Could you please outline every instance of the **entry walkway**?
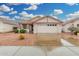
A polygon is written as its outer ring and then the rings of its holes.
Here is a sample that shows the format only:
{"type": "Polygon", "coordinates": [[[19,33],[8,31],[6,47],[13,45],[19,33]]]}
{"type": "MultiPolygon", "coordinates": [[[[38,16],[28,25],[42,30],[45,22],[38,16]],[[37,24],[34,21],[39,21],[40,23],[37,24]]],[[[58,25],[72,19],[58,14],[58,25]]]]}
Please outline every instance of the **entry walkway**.
{"type": "Polygon", "coordinates": [[[76,46],[67,41],[63,39],[61,39],[61,42],[63,46],[76,46]]]}

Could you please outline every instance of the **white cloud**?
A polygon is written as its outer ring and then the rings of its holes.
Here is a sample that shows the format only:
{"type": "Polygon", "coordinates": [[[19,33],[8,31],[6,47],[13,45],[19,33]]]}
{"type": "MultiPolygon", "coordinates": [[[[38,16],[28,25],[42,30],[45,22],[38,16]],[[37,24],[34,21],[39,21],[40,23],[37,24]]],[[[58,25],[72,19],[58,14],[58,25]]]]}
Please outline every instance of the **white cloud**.
{"type": "Polygon", "coordinates": [[[35,10],[39,7],[37,6],[43,3],[10,3],[6,4],[9,6],[10,5],[20,5],[21,4],[32,5],[27,8],[24,8],[24,10],[35,10]]]}
{"type": "Polygon", "coordinates": [[[8,14],[17,14],[17,11],[12,11],[8,14]]]}
{"type": "Polygon", "coordinates": [[[15,9],[11,8],[11,12],[12,11],[15,9]]]}
{"type": "Polygon", "coordinates": [[[16,15],[12,18],[15,19],[19,19],[20,21],[21,17],[20,16],[16,16],[16,15]]]}
{"type": "Polygon", "coordinates": [[[51,14],[49,15],[57,19],[58,19],[58,17],[53,15],[54,14],[51,14]]]}
{"type": "Polygon", "coordinates": [[[79,4],[77,3],[65,3],[70,6],[77,5],[79,4]]]}
{"type": "Polygon", "coordinates": [[[0,11],[9,12],[10,10],[10,8],[4,4],[0,6],[0,11]]]}
{"type": "Polygon", "coordinates": [[[28,20],[30,18],[26,17],[18,16],[14,16],[13,19],[22,20],[28,20]]]}
{"type": "Polygon", "coordinates": [[[20,13],[19,14],[20,16],[25,17],[33,17],[33,14],[28,14],[27,12],[23,11],[20,13]]]}
{"type": "Polygon", "coordinates": [[[66,15],[68,17],[72,17],[76,18],[79,17],[79,11],[76,11],[76,12],[66,15]]]}
{"type": "Polygon", "coordinates": [[[38,16],[44,17],[42,16],[45,16],[41,14],[39,15],[30,14],[24,11],[22,11],[22,12],[18,14],[22,17],[30,17],[30,18],[38,16]]]}
{"type": "Polygon", "coordinates": [[[21,17],[19,16],[14,16],[14,18],[19,19],[21,17]]]}
{"type": "Polygon", "coordinates": [[[0,15],[0,18],[2,18],[6,20],[6,19],[9,20],[15,20],[15,18],[11,18],[10,16],[0,15]]]}
{"type": "Polygon", "coordinates": [[[28,14],[28,13],[24,11],[23,10],[20,14],[19,12],[19,15],[24,17],[29,15],[28,14]]]}
{"type": "Polygon", "coordinates": [[[57,19],[59,18],[56,16],[51,16],[53,17],[57,19]]]}
{"type": "Polygon", "coordinates": [[[4,16],[2,15],[0,16],[1,18],[10,19],[10,17],[8,16],[4,16]]]}
{"type": "Polygon", "coordinates": [[[79,11],[76,11],[76,12],[66,15],[67,18],[64,20],[69,20],[79,18],[79,11]]]}
{"type": "Polygon", "coordinates": [[[30,14],[24,11],[22,11],[22,12],[18,14],[21,16],[14,16],[14,19],[23,19],[21,20],[29,19],[34,17],[39,16],[43,17],[45,15],[38,15],[30,14]]]}
{"type": "Polygon", "coordinates": [[[35,10],[39,7],[35,4],[31,4],[31,6],[27,8],[24,8],[24,10],[35,10]]]}
{"type": "Polygon", "coordinates": [[[54,15],[58,15],[63,13],[64,12],[60,9],[54,9],[54,15]]]}

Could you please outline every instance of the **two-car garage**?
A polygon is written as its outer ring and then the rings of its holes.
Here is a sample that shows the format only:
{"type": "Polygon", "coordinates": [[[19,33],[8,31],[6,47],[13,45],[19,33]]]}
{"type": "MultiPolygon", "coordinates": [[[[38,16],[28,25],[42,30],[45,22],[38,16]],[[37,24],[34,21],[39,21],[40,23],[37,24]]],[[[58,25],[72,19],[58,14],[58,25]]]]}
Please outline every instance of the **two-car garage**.
{"type": "Polygon", "coordinates": [[[34,33],[60,33],[62,28],[58,25],[56,24],[35,24],[34,27],[34,33]]]}

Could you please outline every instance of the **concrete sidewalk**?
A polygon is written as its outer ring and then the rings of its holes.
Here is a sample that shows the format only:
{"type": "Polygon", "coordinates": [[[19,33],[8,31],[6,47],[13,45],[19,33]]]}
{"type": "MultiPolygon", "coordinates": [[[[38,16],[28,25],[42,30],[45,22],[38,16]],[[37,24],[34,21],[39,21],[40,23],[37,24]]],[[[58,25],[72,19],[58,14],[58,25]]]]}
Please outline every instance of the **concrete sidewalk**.
{"type": "Polygon", "coordinates": [[[26,46],[28,47],[24,46],[4,46],[0,47],[0,56],[46,56],[44,55],[51,56],[79,56],[79,47],[61,47],[54,49],[53,49],[50,51],[45,51],[38,47],[34,46],[26,46]],[[46,53],[47,53],[47,54],[46,55],[46,53]]]}

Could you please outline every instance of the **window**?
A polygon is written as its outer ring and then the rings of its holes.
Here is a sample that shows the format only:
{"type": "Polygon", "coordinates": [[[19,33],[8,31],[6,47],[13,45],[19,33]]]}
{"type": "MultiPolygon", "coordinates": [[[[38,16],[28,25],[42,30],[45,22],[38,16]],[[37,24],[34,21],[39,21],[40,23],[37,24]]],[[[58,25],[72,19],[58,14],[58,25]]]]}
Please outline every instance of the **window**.
{"type": "Polygon", "coordinates": [[[49,26],[57,26],[57,24],[46,24],[49,26]]]}
{"type": "Polygon", "coordinates": [[[77,24],[77,27],[79,27],[79,24],[77,24]]]}

